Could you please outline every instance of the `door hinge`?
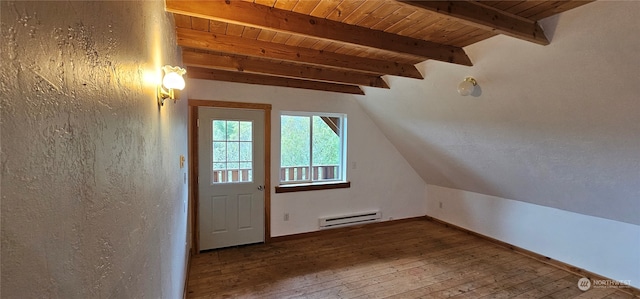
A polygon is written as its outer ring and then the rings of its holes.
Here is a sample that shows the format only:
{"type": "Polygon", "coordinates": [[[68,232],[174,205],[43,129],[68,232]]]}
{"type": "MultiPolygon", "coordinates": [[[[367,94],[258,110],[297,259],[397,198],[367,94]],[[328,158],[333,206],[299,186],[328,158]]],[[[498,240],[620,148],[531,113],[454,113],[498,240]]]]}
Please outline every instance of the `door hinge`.
{"type": "Polygon", "coordinates": [[[201,126],[200,125],[200,119],[197,119],[197,127],[201,126]]]}

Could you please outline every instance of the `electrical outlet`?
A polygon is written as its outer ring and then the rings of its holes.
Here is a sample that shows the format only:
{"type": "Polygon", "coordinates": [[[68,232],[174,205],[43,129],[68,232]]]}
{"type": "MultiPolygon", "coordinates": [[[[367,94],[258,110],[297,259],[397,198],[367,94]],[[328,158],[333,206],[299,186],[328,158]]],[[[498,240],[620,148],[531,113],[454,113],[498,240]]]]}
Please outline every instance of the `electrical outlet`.
{"type": "Polygon", "coordinates": [[[289,213],[285,213],[284,216],[284,221],[289,221],[289,213]]]}
{"type": "Polygon", "coordinates": [[[443,203],[441,202],[439,202],[439,208],[442,209],[443,207],[443,203]]]}

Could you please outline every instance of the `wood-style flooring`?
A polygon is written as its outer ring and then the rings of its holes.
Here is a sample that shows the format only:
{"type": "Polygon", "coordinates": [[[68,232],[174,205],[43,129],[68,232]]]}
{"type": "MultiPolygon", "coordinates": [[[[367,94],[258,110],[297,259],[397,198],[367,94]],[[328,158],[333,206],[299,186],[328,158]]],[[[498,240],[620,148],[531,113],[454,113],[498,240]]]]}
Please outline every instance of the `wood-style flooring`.
{"type": "Polygon", "coordinates": [[[591,289],[585,293],[576,287],[580,276],[570,273],[464,232],[438,223],[421,219],[408,221],[338,230],[334,232],[296,239],[216,250],[193,256],[188,281],[188,298],[472,298],[634,298],[618,289],[591,289]]]}

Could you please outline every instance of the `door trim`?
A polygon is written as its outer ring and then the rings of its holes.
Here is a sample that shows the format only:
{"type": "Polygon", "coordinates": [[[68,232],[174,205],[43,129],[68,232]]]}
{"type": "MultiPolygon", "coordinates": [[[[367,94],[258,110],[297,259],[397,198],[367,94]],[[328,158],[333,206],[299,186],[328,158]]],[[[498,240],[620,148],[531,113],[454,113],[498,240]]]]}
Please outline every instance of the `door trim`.
{"type": "Polygon", "coordinates": [[[190,170],[189,191],[191,215],[191,222],[192,254],[199,254],[199,220],[198,179],[198,132],[197,127],[198,111],[198,107],[228,108],[233,109],[258,110],[263,110],[265,114],[264,135],[264,155],[265,183],[264,206],[265,210],[264,237],[265,243],[271,242],[270,231],[270,222],[271,168],[271,116],[272,104],[249,103],[205,100],[188,99],[189,113],[189,128],[188,132],[190,161],[189,164],[190,170]]]}

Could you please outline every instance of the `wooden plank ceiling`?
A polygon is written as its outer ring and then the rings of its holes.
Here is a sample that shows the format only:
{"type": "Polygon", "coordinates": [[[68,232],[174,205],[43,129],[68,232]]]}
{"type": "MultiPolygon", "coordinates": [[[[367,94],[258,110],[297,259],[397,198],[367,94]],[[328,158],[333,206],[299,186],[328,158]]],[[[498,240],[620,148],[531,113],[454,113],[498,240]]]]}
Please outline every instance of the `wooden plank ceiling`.
{"type": "Polygon", "coordinates": [[[183,62],[188,68],[188,77],[192,78],[300,88],[355,94],[364,94],[360,86],[390,88],[381,76],[388,75],[420,79],[424,78],[414,65],[429,59],[469,66],[473,64],[464,51],[464,47],[498,34],[503,34],[528,42],[544,45],[550,44],[539,24],[539,20],[585,4],[591,1],[406,1],[388,0],[256,0],[246,1],[220,0],[200,1],[166,0],[166,10],[174,14],[178,46],[183,48],[183,62]]]}

